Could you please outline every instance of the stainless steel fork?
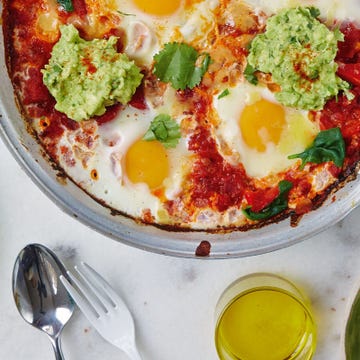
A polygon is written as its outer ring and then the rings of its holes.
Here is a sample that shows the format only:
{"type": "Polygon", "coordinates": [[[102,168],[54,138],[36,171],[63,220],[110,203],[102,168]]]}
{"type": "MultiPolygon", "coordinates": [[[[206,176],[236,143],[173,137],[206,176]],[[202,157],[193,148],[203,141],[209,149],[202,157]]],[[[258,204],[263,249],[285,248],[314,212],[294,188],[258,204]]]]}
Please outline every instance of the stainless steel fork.
{"type": "Polygon", "coordinates": [[[75,266],[75,269],[79,275],[79,279],[67,270],[67,272],[73,284],[70,284],[64,276],[59,277],[69,293],[80,309],[94,327],[104,339],[116,346],[126,353],[129,358],[133,360],[141,360],[141,357],[136,347],[135,338],[135,328],[132,316],[126,305],[120,297],[108,283],[97,272],[84,262],[81,262],[80,266],[75,266]]]}

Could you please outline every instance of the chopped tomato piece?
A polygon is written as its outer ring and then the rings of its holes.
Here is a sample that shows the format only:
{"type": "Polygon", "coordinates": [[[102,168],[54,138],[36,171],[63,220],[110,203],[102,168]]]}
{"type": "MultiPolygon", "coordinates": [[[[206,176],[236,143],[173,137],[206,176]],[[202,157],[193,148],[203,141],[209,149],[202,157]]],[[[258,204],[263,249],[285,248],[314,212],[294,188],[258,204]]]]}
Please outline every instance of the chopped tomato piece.
{"type": "Polygon", "coordinates": [[[349,64],[339,63],[338,71],[337,72],[340,77],[354,85],[360,86],[360,63],[353,64],[349,64]]]}
{"type": "Polygon", "coordinates": [[[86,1],[82,0],[72,0],[73,6],[74,7],[74,11],[81,17],[85,17],[87,14],[87,10],[86,1]]]}
{"type": "Polygon", "coordinates": [[[354,23],[348,23],[341,27],[342,32],[345,36],[345,41],[339,43],[338,45],[339,49],[337,57],[337,61],[348,63],[354,63],[358,62],[359,58],[360,48],[360,28],[356,27],[354,23]]]}
{"type": "Polygon", "coordinates": [[[131,106],[139,110],[146,110],[148,107],[145,100],[144,89],[143,85],[141,84],[137,89],[135,93],[129,103],[131,106]]]}
{"type": "Polygon", "coordinates": [[[252,211],[257,212],[261,211],[263,209],[267,206],[279,196],[279,189],[277,185],[276,187],[264,189],[250,190],[245,191],[244,195],[252,211]]]}
{"type": "Polygon", "coordinates": [[[110,106],[109,106],[104,114],[100,116],[94,116],[94,118],[100,126],[101,125],[111,121],[116,118],[116,117],[122,108],[122,105],[118,103],[117,104],[110,106]]]}

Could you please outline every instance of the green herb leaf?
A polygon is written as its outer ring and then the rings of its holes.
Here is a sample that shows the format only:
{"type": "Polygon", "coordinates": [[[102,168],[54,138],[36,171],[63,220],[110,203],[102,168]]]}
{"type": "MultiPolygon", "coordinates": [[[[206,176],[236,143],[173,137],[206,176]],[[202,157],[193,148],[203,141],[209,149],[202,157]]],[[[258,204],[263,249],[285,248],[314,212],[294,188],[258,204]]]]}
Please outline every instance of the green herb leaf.
{"type": "Polygon", "coordinates": [[[311,15],[315,18],[319,17],[321,13],[319,9],[315,7],[311,7],[307,8],[309,9],[311,15]]]}
{"type": "Polygon", "coordinates": [[[312,145],[303,152],[301,153],[288,156],[289,159],[293,159],[298,158],[302,159],[301,169],[303,169],[306,163],[310,162],[318,164],[329,161],[333,161],[336,166],[342,167],[344,161],[345,155],[345,143],[340,130],[338,127],[326,130],[320,132],[315,139],[312,145]]]}
{"type": "Polygon", "coordinates": [[[218,99],[220,99],[229,95],[230,93],[231,92],[227,89],[226,88],[223,92],[218,95],[218,99]]]}
{"type": "Polygon", "coordinates": [[[288,205],[288,201],[287,197],[289,192],[293,186],[292,182],[285,180],[281,180],[278,185],[279,189],[279,193],[278,197],[274,200],[267,206],[259,212],[255,212],[251,210],[251,206],[248,207],[242,210],[245,216],[251,220],[257,221],[258,220],[262,220],[270,218],[278,214],[287,209],[288,205]]]}
{"type": "Polygon", "coordinates": [[[187,88],[191,89],[198,85],[201,81],[203,76],[207,70],[211,60],[209,54],[200,54],[192,47],[183,43],[166,43],[164,49],[154,56],[155,63],[153,72],[162,82],[170,82],[175,89],[179,90],[179,89],[183,90],[187,88]]]}
{"type": "Polygon", "coordinates": [[[256,85],[258,84],[258,80],[255,74],[256,69],[248,63],[244,71],[244,75],[247,81],[254,85],[256,85]]]}
{"type": "Polygon", "coordinates": [[[356,296],[353,304],[351,308],[349,318],[346,325],[345,340],[345,351],[347,360],[356,360],[360,359],[360,333],[359,329],[360,319],[360,292],[358,292],[356,296]]]}
{"type": "Polygon", "coordinates": [[[181,136],[180,127],[169,115],[165,114],[158,114],[151,123],[149,129],[145,134],[143,138],[144,140],[149,141],[157,140],[161,142],[166,148],[176,147],[178,143],[181,136]]]}
{"type": "Polygon", "coordinates": [[[70,12],[74,11],[74,6],[73,8],[72,0],[57,0],[59,4],[63,7],[65,11],[70,12]]]}
{"type": "Polygon", "coordinates": [[[117,13],[118,13],[122,16],[137,16],[134,14],[130,13],[126,13],[118,10],[117,13]]]}

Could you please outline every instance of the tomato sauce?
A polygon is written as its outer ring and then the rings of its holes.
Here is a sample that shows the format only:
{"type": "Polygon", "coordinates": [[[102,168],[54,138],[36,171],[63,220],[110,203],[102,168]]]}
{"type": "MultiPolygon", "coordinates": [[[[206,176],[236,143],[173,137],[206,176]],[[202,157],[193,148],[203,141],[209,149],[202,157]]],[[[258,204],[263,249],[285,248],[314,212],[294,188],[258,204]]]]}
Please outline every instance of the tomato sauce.
{"type": "Polygon", "coordinates": [[[74,8],[74,12],[80,16],[80,17],[84,17],[87,15],[87,11],[86,2],[83,0],[72,0],[73,6],[74,8]]]}
{"type": "Polygon", "coordinates": [[[249,206],[251,206],[251,210],[255,212],[259,212],[262,210],[277,198],[279,194],[279,189],[277,185],[276,187],[263,189],[259,189],[253,190],[247,189],[244,194],[245,199],[246,199],[249,206]]]}
{"type": "Polygon", "coordinates": [[[350,82],[353,86],[351,91],[354,96],[354,100],[349,101],[345,95],[340,95],[338,99],[333,99],[328,102],[320,114],[320,125],[322,130],[336,127],[340,128],[346,144],[346,157],[344,167],[346,168],[353,165],[360,160],[360,86],[356,85],[360,82],[360,72],[356,73],[354,66],[360,66],[360,29],[355,24],[349,23],[344,25],[341,29],[345,36],[345,41],[339,43],[339,49],[336,60],[339,64],[339,76],[350,82]]]}
{"type": "Polygon", "coordinates": [[[198,159],[195,163],[190,175],[191,189],[191,200],[195,206],[200,207],[210,206],[210,207],[220,211],[224,211],[230,207],[238,205],[242,202],[244,192],[248,184],[249,180],[242,165],[235,167],[225,161],[218,151],[215,141],[210,135],[209,131],[203,127],[199,127],[189,141],[189,149],[198,155],[198,159]]]}
{"type": "Polygon", "coordinates": [[[94,121],[95,119],[99,126],[100,125],[107,123],[115,119],[121,110],[122,109],[122,105],[118,103],[108,107],[106,112],[102,115],[98,116],[94,116],[94,121]]]}
{"type": "Polygon", "coordinates": [[[353,23],[345,23],[340,29],[344,36],[345,37],[343,42],[339,42],[338,47],[338,52],[336,60],[346,63],[360,63],[360,28],[353,23]]]}
{"type": "Polygon", "coordinates": [[[137,89],[130,102],[129,103],[131,106],[139,110],[144,110],[148,109],[148,107],[145,101],[144,86],[143,82],[137,89]]]}

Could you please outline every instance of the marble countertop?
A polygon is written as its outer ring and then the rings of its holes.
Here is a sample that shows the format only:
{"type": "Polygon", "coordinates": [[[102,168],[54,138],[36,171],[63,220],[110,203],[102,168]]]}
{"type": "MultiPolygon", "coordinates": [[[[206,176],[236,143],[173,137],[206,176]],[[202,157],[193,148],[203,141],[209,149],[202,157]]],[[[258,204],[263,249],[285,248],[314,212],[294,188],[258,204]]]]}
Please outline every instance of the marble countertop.
{"type": "MultiPolygon", "coordinates": [[[[356,209],[342,221],[321,234],[285,249],[254,257],[211,261],[176,258],[159,255],[132,248],[98,234],[64,213],[35,186],[11,156],[4,144],[0,140],[0,160],[2,171],[0,178],[0,340],[0,359],[15,360],[46,360],[54,358],[49,340],[44,334],[25,323],[17,312],[11,292],[11,280],[13,263],[19,251],[29,243],[36,242],[42,243],[55,251],[70,268],[83,259],[101,273],[120,293],[134,315],[136,325],[137,341],[144,360],[217,360],[213,338],[215,305],[223,290],[234,280],[244,275],[255,272],[269,272],[279,274],[293,281],[304,290],[311,299],[318,328],[318,344],[314,360],[338,360],[344,358],[341,343],[348,311],[353,295],[360,284],[360,241],[358,241],[360,209],[356,209]]],[[[118,349],[105,342],[90,325],[78,310],[65,328],[62,339],[63,350],[66,360],[126,359],[125,355],[118,349]]]]}

